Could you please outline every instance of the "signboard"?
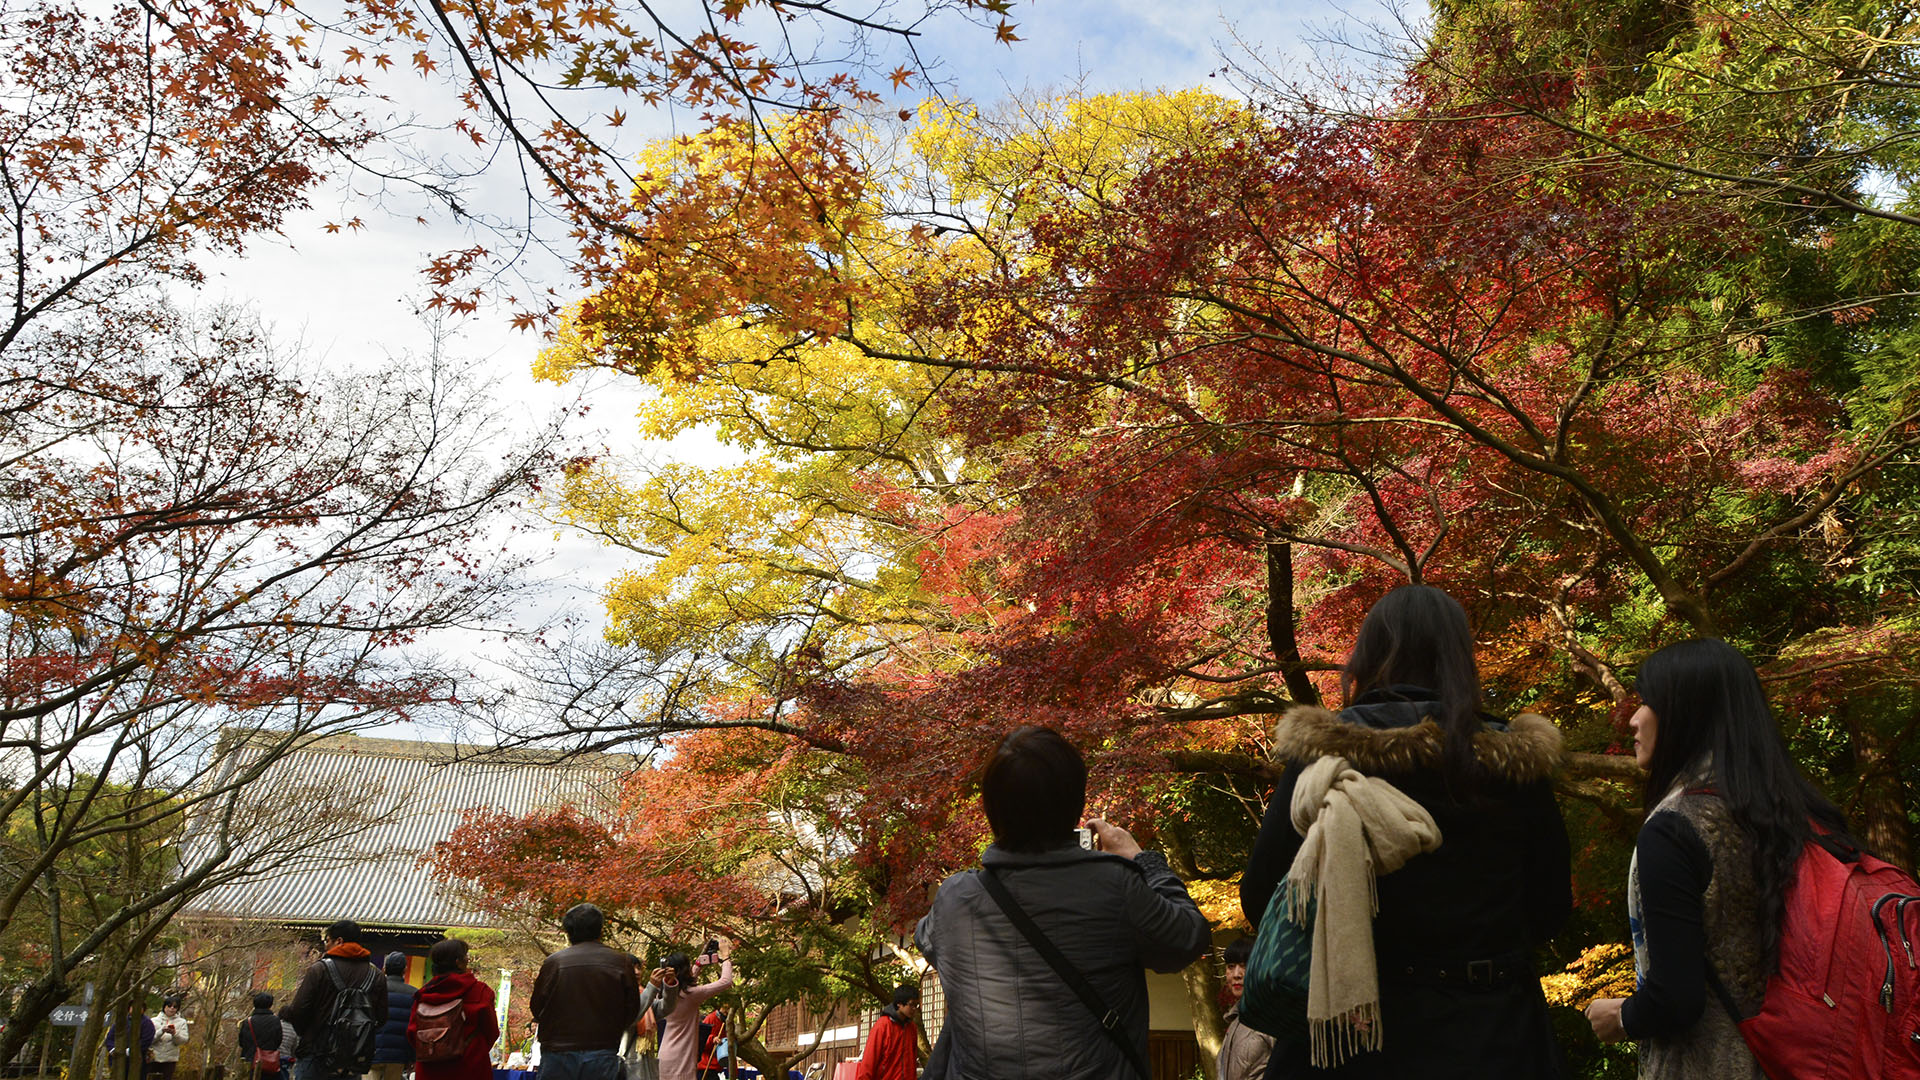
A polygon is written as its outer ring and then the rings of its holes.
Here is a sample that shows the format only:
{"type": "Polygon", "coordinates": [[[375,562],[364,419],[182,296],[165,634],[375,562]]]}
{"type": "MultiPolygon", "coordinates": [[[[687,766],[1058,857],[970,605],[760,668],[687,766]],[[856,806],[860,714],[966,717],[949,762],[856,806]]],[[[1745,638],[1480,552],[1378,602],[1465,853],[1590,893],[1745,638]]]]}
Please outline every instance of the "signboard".
{"type": "Polygon", "coordinates": [[[83,1025],[88,1018],[90,1010],[86,1005],[61,1005],[54,1008],[49,1017],[49,1023],[54,1026],[77,1027],[83,1025]]]}

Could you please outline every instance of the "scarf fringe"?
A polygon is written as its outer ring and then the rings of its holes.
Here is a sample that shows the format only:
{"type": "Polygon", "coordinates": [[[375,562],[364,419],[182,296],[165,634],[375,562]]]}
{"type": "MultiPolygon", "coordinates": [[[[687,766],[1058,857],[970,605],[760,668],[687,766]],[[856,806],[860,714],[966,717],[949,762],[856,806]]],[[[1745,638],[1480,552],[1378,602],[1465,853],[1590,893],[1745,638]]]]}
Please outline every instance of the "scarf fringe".
{"type": "Polygon", "coordinates": [[[1328,1069],[1334,1068],[1360,1053],[1380,1050],[1383,1045],[1383,1032],[1378,1000],[1359,1005],[1342,1016],[1321,1020],[1309,1019],[1312,1064],[1315,1068],[1328,1069]]]}

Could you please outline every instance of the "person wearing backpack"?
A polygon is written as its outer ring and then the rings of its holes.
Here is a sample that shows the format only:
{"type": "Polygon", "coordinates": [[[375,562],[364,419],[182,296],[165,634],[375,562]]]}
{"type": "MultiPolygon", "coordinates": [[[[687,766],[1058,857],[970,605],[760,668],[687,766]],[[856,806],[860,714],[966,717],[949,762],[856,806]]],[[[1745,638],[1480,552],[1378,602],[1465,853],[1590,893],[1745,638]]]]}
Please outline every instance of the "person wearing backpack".
{"type": "Polygon", "coordinates": [[[356,922],[344,918],[330,925],[323,933],[324,954],[304,971],[292,1000],[280,1010],[280,1018],[297,1028],[303,1038],[293,1080],[340,1080],[360,1077],[371,1068],[376,1033],[386,1014],[387,985],[382,971],[372,963],[369,951],[359,943],[360,929],[356,922]]]}
{"type": "MultiPolygon", "coordinates": [[[[1641,704],[1632,718],[1635,760],[1647,774],[1643,797],[1645,815],[1628,874],[1629,927],[1634,947],[1637,985],[1631,997],[1596,999],[1585,1012],[1597,1037],[1606,1042],[1636,1040],[1644,1080],[1763,1080],[1764,1074],[1735,1020],[1759,1013],[1778,962],[1788,895],[1816,829],[1856,852],[1839,810],[1805,778],[1790,757],[1753,666],[1741,652],[1722,641],[1702,638],[1654,652],[1640,667],[1636,688],[1641,704]],[[1731,1002],[1714,1002],[1716,980],[1731,1002]]],[[[1875,946],[1871,974],[1878,985],[1880,956],[1875,946]]]]}
{"type": "Polygon", "coordinates": [[[407,1025],[407,1036],[415,1057],[416,1080],[492,1080],[490,1052],[499,1035],[494,991],[468,971],[469,944],[463,940],[449,938],[432,945],[428,959],[432,978],[416,992],[407,1025]]]}

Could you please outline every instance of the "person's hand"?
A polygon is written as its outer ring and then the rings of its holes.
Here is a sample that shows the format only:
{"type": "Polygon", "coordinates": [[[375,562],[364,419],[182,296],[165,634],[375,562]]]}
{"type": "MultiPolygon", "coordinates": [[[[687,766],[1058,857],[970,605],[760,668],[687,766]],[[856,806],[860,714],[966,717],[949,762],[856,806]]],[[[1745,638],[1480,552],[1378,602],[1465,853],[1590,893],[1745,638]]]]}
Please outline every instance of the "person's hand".
{"type": "Polygon", "coordinates": [[[1601,998],[1593,1001],[1585,1010],[1585,1014],[1591,1025],[1596,1038],[1603,1043],[1619,1042],[1627,1038],[1622,1019],[1623,998],[1601,998]]]}
{"type": "Polygon", "coordinates": [[[1099,818],[1090,818],[1085,822],[1085,826],[1094,832],[1097,850],[1118,855],[1124,858],[1134,858],[1143,850],[1128,831],[1099,818]]]}
{"type": "Polygon", "coordinates": [[[649,982],[655,985],[664,986],[666,977],[669,973],[668,969],[664,967],[660,967],[652,970],[649,978],[649,982]]]}
{"type": "Polygon", "coordinates": [[[726,935],[716,935],[715,939],[719,945],[716,954],[717,958],[724,961],[730,958],[732,947],[732,942],[726,935]]]}

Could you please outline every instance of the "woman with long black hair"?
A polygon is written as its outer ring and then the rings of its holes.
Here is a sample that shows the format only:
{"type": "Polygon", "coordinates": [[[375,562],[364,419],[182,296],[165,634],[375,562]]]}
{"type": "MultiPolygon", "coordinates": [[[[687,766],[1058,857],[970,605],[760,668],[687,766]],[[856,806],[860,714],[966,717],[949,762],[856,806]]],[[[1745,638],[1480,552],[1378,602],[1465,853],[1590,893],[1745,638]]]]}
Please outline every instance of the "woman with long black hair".
{"type": "Polygon", "coordinates": [[[1745,1016],[1757,1012],[1770,974],[1775,970],[1784,904],[1803,850],[1818,828],[1851,846],[1842,814],[1799,772],[1787,750],[1752,664],[1740,651],[1722,641],[1702,638],[1663,648],[1641,664],[1636,686],[1641,705],[1631,720],[1636,761],[1647,774],[1643,797],[1645,815],[1628,875],[1629,916],[1638,983],[1631,998],[1595,1000],[1586,1013],[1601,1040],[1639,1042],[1642,1077],[1654,1080],[1760,1080],[1764,1076],[1728,1012],[1710,998],[1710,978],[1716,977],[1745,1016]]]}
{"type": "MultiPolygon", "coordinates": [[[[1241,886],[1242,909],[1257,922],[1300,853],[1317,794],[1303,783],[1330,771],[1325,758],[1343,758],[1354,775],[1383,780],[1424,808],[1438,832],[1438,845],[1374,879],[1378,905],[1372,924],[1372,970],[1332,973],[1378,993],[1363,1011],[1362,1042],[1370,1047],[1332,1068],[1315,1067],[1298,1043],[1278,1042],[1266,1076],[1272,1079],[1309,1076],[1539,1080],[1561,1074],[1543,996],[1532,965],[1530,951],[1558,932],[1572,911],[1568,839],[1550,783],[1560,757],[1560,735],[1548,720],[1524,713],[1505,722],[1485,712],[1469,622],[1459,602],[1432,586],[1405,586],[1388,592],[1367,614],[1340,679],[1346,707],[1339,713],[1305,705],[1286,712],[1275,730],[1275,758],[1289,764],[1273,795],[1241,886]]],[[[1350,964],[1355,950],[1343,949],[1314,963],[1350,964]]],[[[1328,849],[1326,860],[1365,856],[1328,849]]]]}

